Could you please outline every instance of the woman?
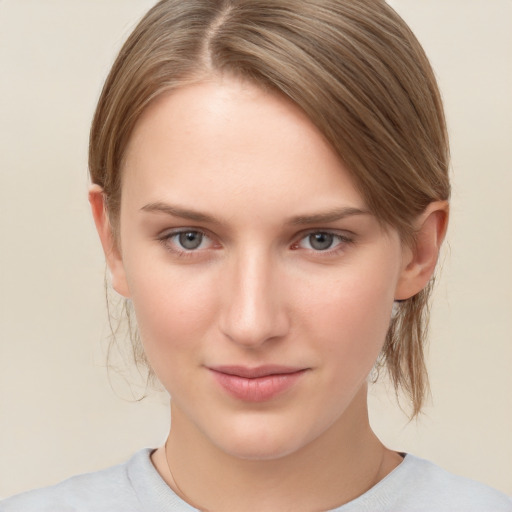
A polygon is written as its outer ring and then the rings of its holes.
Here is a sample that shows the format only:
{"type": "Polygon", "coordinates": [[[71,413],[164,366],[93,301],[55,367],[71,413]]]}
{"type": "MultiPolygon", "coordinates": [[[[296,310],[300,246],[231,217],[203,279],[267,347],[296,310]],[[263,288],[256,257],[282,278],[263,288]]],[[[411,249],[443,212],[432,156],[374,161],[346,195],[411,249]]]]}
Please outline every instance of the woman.
{"type": "Polygon", "coordinates": [[[105,85],[92,126],[90,149],[91,188],[89,198],[115,290],[133,304],[146,360],[171,396],[172,427],[164,447],[136,454],[127,464],[7,500],[1,510],[317,510],[512,510],[509,499],[486,487],[454,476],[421,459],[391,451],[381,443],[369,427],[366,398],[368,374],[385,365],[396,387],[410,396],[413,416],[420,412],[426,387],[423,347],[426,307],[433,274],[448,222],[448,148],[443,111],[434,77],[423,51],[407,27],[383,1],[161,1],[144,18],[124,46],[105,85]]]}

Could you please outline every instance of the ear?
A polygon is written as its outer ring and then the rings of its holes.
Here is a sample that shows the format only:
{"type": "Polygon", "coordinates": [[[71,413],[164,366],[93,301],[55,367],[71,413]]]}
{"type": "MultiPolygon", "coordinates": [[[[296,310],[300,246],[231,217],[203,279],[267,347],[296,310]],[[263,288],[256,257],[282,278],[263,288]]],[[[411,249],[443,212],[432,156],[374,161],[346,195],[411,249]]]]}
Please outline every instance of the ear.
{"type": "Polygon", "coordinates": [[[415,224],[416,240],[412,247],[404,248],[403,259],[403,267],[395,293],[395,300],[405,300],[417,294],[427,285],[433,275],[438,258],[441,245],[445,236],[448,222],[449,206],[447,201],[436,201],[429,204],[425,210],[418,218],[415,224]]]}
{"type": "Polygon", "coordinates": [[[129,290],[127,284],[126,276],[121,254],[115,239],[105,203],[105,197],[103,189],[98,185],[94,184],[90,186],[88,197],[97,231],[100,238],[108,267],[111,274],[113,288],[121,295],[125,297],[129,297],[129,290]]]}

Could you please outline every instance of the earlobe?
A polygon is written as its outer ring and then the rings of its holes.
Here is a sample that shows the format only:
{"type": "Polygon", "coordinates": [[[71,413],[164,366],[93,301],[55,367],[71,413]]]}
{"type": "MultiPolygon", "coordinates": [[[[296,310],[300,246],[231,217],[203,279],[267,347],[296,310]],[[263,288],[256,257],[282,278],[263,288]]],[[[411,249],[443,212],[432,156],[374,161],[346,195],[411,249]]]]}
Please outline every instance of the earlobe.
{"type": "Polygon", "coordinates": [[[112,228],[105,204],[105,198],[103,189],[98,185],[94,184],[90,186],[88,197],[90,203],[95,224],[103,249],[108,267],[111,275],[112,285],[115,290],[124,297],[129,297],[129,292],[127,284],[125,271],[121,254],[114,237],[112,228]]]}
{"type": "Polygon", "coordinates": [[[429,282],[434,272],[438,258],[440,249],[446,233],[449,213],[449,205],[447,201],[437,201],[430,203],[416,221],[416,242],[413,247],[404,250],[404,266],[402,270],[395,294],[395,300],[405,300],[419,293],[429,282]]]}

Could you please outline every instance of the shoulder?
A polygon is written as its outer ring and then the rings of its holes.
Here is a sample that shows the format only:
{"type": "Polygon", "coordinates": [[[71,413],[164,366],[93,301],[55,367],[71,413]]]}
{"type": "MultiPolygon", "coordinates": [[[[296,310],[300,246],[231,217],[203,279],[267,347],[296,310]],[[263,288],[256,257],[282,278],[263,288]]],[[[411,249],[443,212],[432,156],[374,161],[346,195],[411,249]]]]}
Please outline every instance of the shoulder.
{"type": "Polygon", "coordinates": [[[425,503],[437,504],[441,510],[472,512],[502,511],[512,512],[512,500],[504,494],[488,486],[476,481],[453,474],[428,461],[409,454],[406,459],[409,471],[407,477],[413,489],[417,489],[417,496],[422,498],[425,503]]]}
{"type": "MultiPolygon", "coordinates": [[[[402,463],[382,481],[369,491],[352,503],[357,506],[346,508],[346,512],[350,512],[358,510],[378,510],[394,512],[512,512],[512,500],[504,494],[483,484],[451,473],[428,461],[412,455],[407,455],[402,463]],[[380,507],[376,509],[371,507],[380,507]]],[[[345,507],[339,510],[345,512],[345,507]]]]}
{"type": "Polygon", "coordinates": [[[0,512],[56,512],[109,512],[116,510],[123,510],[123,512],[135,512],[140,510],[137,497],[130,480],[130,472],[132,467],[138,464],[139,459],[148,459],[149,450],[142,450],[136,454],[127,462],[99,471],[75,476],[55,485],[22,493],[0,502],[0,512]]]}

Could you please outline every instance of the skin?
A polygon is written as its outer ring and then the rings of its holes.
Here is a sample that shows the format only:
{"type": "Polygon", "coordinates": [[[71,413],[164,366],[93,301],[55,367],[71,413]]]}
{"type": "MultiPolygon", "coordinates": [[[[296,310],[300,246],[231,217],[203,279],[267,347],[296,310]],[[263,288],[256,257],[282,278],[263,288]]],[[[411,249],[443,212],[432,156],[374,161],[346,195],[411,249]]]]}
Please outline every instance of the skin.
{"type": "Polygon", "coordinates": [[[161,96],[145,111],[132,134],[124,163],[119,238],[114,241],[99,186],[91,186],[90,201],[116,291],[133,301],[146,354],[155,372],[172,397],[171,408],[172,426],[166,446],[155,451],[151,459],[164,480],[182,497],[202,510],[273,511],[326,510],[350,501],[373,486],[397,466],[403,458],[384,447],[369,427],[366,399],[367,378],[385,339],[394,300],[410,297],[422,289],[431,277],[446,227],[447,203],[432,203],[417,221],[418,243],[414,251],[403,246],[395,229],[384,230],[370,213],[339,158],[304,113],[286,98],[230,77],[217,77],[161,96]],[[281,364],[305,370],[290,389],[266,401],[254,403],[238,399],[226,392],[212,376],[211,367],[230,364],[252,368],[266,364],[281,364]],[[205,233],[198,248],[185,250],[175,230],[205,233]],[[349,209],[349,214],[336,220],[323,219],[304,223],[305,217],[349,209]],[[319,251],[312,233],[332,233],[332,246],[319,251]],[[187,218],[178,209],[204,214],[215,219],[187,218]]]}

